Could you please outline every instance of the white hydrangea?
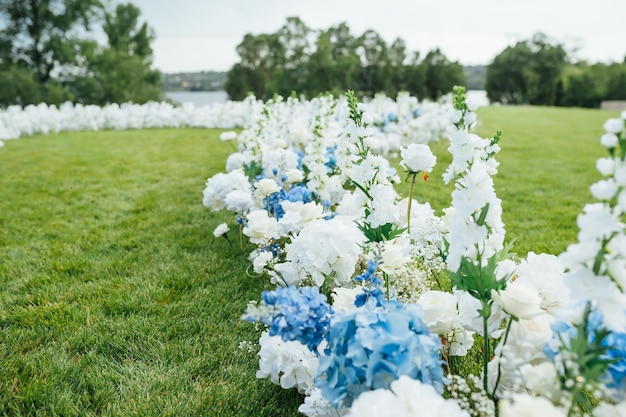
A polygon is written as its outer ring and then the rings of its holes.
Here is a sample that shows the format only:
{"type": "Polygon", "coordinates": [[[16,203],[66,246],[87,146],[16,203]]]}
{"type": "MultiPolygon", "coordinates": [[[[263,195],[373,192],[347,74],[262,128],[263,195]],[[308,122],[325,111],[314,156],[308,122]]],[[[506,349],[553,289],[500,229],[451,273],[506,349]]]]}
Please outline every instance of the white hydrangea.
{"type": "Polygon", "coordinates": [[[293,238],[292,242],[286,245],[286,261],[293,263],[295,267],[305,272],[314,282],[317,286],[321,286],[329,276],[338,285],[343,286],[350,283],[357,262],[361,253],[361,246],[364,242],[364,236],[351,218],[337,216],[329,220],[314,220],[306,224],[299,234],[293,238]]]}
{"type": "Polygon", "coordinates": [[[470,417],[469,413],[461,408],[453,399],[444,399],[432,386],[410,378],[406,376],[400,376],[397,380],[391,383],[389,390],[379,389],[362,393],[352,404],[348,417],[379,417],[383,416],[404,417],[470,417]]]}
{"type": "Polygon", "coordinates": [[[285,389],[296,388],[301,394],[308,394],[314,389],[314,379],[316,375],[319,364],[318,358],[307,347],[296,341],[285,342],[278,336],[270,336],[266,330],[259,339],[260,349],[258,353],[259,358],[259,369],[256,374],[256,378],[265,378],[269,377],[273,384],[279,385],[285,389]]]}
{"type": "Polygon", "coordinates": [[[534,417],[538,416],[547,417],[567,417],[567,411],[556,406],[551,402],[545,398],[532,396],[524,393],[519,394],[513,394],[512,399],[510,400],[504,400],[499,403],[499,413],[500,417],[534,417]]]}
{"type": "Polygon", "coordinates": [[[237,190],[241,190],[245,191],[250,189],[250,184],[242,169],[237,169],[226,174],[222,173],[219,173],[208,179],[203,194],[203,205],[209,208],[213,211],[221,210],[226,208],[225,199],[230,192],[237,190]]]}

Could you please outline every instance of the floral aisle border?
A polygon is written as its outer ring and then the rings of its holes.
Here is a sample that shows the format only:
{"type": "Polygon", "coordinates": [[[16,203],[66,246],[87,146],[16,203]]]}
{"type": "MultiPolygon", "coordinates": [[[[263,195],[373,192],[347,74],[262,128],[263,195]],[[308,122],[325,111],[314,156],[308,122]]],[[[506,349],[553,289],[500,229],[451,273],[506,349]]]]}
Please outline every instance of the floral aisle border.
{"type": "MultiPolygon", "coordinates": [[[[234,211],[240,234],[257,246],[250,256],[250,272],[267,275],[277,289],[263,293],[261,303],[251,302],[243,318],[267,326],[259,341],[259,378],[268,378],[285,388],[295,388],[306,396],[300,411],[309,416],[430,415],[455,416],[581,415],[586,412],[598,417],[626,414],[626,295],[626,238],[623,221],[626,210],[626,111],[620,118],[607,121],[601,141],[610,154],[596,165],[605,178],[590,187],[597,202],[586,205],[578,219],[579,240],[559,256],[529,253],[526,259],[512,260],[508,254],[500,200],[496,195],[492,178],[497,172],[500,132],[485,140],[471,132],[477,118],[461,87],[456,89],[445,132],[453,159],[443,178],[455,184],[450,207],[437,217],[429,204],[412,199],[417,177],[427,179],[436,159],[424,143],[402,142],[399,150],[410,187],[409,198],[402,199],[393,188],[401,179],[386,157],[374,119],[350,92],[344,108],[331,99],[308,104],[307,116],[294,124],[293,109],[267,104],[255,126],[239,134],[239,149],[227,161],[227,172],[208,179],[202,203],[213,209],[234,211]],[[480,347],[478,364],[467,356],[475,343],[480,347]],[[466,372],[477,368],[477,375],[466,372]]],[[[228,226],[220,225],[215,232],[216,237],[228,232],[228,226]]]]}

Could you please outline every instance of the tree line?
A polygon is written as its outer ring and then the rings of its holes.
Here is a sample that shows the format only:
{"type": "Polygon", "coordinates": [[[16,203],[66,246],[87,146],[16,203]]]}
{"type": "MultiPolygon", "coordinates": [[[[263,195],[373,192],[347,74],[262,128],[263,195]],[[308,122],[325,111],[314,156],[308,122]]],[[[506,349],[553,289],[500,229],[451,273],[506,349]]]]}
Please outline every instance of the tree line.
{"type": "Polygon", "coordinates": [[[482,66],[462,67],[458,62],[449,60],[439,49],[430,50],[422,59],[419,52],[408,51],[404,40],[398,38],[389,45],[375,30],[368,30],[358,36],[354,35],[345,22],[324,30],[313,30],[297,17],[290,17],[278,31],[268,34],[246,34],[236,49],[240,59],[228,72],[225,88],[231,99],[239,100],[251,93],[260,98],[268,99],[277,93],[284,96],[294,93],[311,97],[327,92],[339,94],[348,89],[355,90],[360,96],[371,97],[381,91],[394,98],[399,91],[406,91],[420,98],[436,99],[450,92],[454,85],[464,85],[475,88],[483,86],[491,102],[561,106],[598,107],[603,100],[626,100],[626,59],[620,63],[590,63],[575,60],[566,46],[540,33],[506,48],[496,56],[486,68],[486,76],[482,66]]]}
{"type": "Polygon", "coordinates": [[[450,60],[438,49],[431,50],[422,58],[419,52],[409,51],[404,40],[397,38],[389,45],[375,30],[368,30],[358,36],[354,35],[345,22],[324,30],[313,30],[297,17],[289,17],[284,25],[275,33],[265,34],[246,34],[236,49],[240,59],[228,72],[225,88],[231,99],[238,100],[251,93],[260,98],[270,98],[277,93],[286,97],[293,92],[308,97],[313,97],[326,92],[341,94],[349,88],[362,96],[370,96],[383,91],[394,98],[399,91],[406,91],[419,97],[435,99],[451,91],[453,85],[465,85],[465,75],[461,64],[450,60]]]}
{"type": "Polygon", "coordinates": [[[155,38],[154,32],[147,23],[140,21],[140,11],[133,3],[119,4],[114,8],[107,7],[98,0],[0,0],[0,106],[15,104],[24,105],[42,102],[57,104],[67,101],[102,105],[114,102],[131,102],[142,103],[152,100],[159,100],[161,95],[161,74],[152,67],[153,60],[151,43],[155,38]],[[106,46],[99,44],[95,39],[98,28],[107,38],[106,46]]]}
{"type": "Polygon", "coordinates": [[[485,88],[490,100],[511,104],[521,104],[587,107],[598,107],[603,100],[626,100],[626,56],[623,62],[603,63],[589,63],[585,61],[574,61],[564,44],[552,40],[544,34],[538,32],[532,38],[520,41],[502,51],[487,68],[486,83],[485,88]]]}

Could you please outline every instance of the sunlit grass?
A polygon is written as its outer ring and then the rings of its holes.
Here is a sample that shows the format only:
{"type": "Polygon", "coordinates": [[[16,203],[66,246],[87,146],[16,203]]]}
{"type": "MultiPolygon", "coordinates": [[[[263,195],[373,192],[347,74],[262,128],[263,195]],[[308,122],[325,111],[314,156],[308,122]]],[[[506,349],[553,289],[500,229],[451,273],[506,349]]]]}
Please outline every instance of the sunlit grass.
{"type": "MultiPolygon", "coordinates": [[[[268,280],[246,275],[248,251],[211,235],[214,227],[229,217],[224,213],[212,213],[201,205],[201,194],[206,178],[222,170],[231,146],[219,141],[219,130],[159,130],[62,133],[8,142],[0,152],[0,396],[0,414],[11,416],[167,415],[254,416],[296,416],[300,396],[255,378],[257,357],[238,348],[240,342],[259,338],[253,326],[238,320],[249,299],[258,299],[268,280]]],[[[519,107],[481,108],[478,131],[483,137],[503,130],[500,172],[496,178],[497,194],[502,198],[508,239],[517,238],[516,251],[523,256],[527,251],[559,253],[576,238],[575,218],[590,197],[588,186],[599,177],[594,168],[596,159],[604,153],[598,142],[604,120],[613,114],[596,111],[519,107]]],[[[416,186],[416,197],[432,201],[437,210],[449,205],[450,186],[443,186],[440,175],[448,161],[445,141],[434,145],[440,164],[428,182],[416,186]]]]}

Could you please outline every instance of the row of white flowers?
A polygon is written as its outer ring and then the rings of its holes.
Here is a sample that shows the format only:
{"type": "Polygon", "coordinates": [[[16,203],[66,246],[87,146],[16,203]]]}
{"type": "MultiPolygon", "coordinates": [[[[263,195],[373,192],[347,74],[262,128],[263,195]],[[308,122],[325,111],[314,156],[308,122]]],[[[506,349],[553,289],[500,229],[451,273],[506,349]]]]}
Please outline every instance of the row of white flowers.
{"type": "MultiPolygon", "coordinates": [[[[218,128],[222,129],[249,128],[258,120],[264,104],[252,96],[240,102],[229,101],[198,106],[188,102],[178,106],[165,102],[151,102],[141,105],[129,103],[102,106],[74,104],[68,102],[57,107],[43,103],[24,107],[12,106],[0,111],[0,147],[4,141],[40,134],[58,133],[64,131],[79,131],[113,129],[118,130],[152,128],[218,128]]],[[[384,128],[387,139],[380,143],[385,146],[398,147],[402,141],[407,140],[425,143],[432,139],[432,129],[441,129],[440,106],[436,103],[423,102],[418,104],[416,99],[408,95],[400,95],[396,101],[382,96],[377,97],[367,105],[379,127],[384,128]],[[423,117],[415,118],[417,110],[421,112],[423,117]]],[[[291,107],[288,115],[302,121],[308,119],[306,101],[290,100],[291,104],[298,102],[300,105],[291,107]]]]}
{"type": "MultiPolygon", "coordinates": [[[[581,415],[585,412],[598,417],[626,414],[626,267],[626,239],[623,220],[626,209],[626,113],[607,122],[602,142],[610,156],[598,161],[598,169],[606,178],[590,187],[598,202],[586,206],[578,219],[579,240],[559,256],[529,253],[525,259],[508,259],[501,205],[491,177],[497,173],[500,133],[486,140],[470,132],[476,121],[475,108],[466,102],[462,88],[457,90],[453,103],[425,106],[403,95],[392,106],[388,100],[361,105],[349,94],[347,102],[324,97],[307,102],[278,99],[266,104],[257,120],[239,135],[228,133],[222,139],[238,139],[238,150],[227,159],[226,171],[207,179],[203,202],[211,210],[232,210],[239,229],[257,248],[250,254],[251,272],[269,277],[277,290],[263,292],[260,304],[252,301],[243,318],[268,325],[260,340],[258,378],[267,377],[284,388],[294,388],[307,396],[299,411],[309,416],[469,416],[581,415]],[[426,180],[437,159],[426,145],[442,134],[449,139],[452,159],[443,180],[456,183],[449,207],[438,217],[429,204],[412,199],[417,177],[426,180]],[[394,187],[402,179],[385,156],[399,152],[410,185],[409,198],[402,198],[394,187]],[[450,358],[467,354],[476,341],[483,356],[479,364],[450,358]],[[442,129],[441,114],[446,114],[446,129],[442,129]],[[474,367],[476,376],[462,370],[474,367]],[[585,404],[588,394],[596,399],[585,404]],[[323,294],[332,295],[330,305],[323,294]],[[448,281],[453,290],[444,291],[448,281]]],[[[215,236],[228,236],[229,226],[223,223],[214,231],[215,236]]]]}
{"type": "Polygon", "coordinates": [[[190,103],[176,106],[166,102],[151,102],[141,105],[129,103],[102,106],[74,104],[68,102],[58,106],[45,104],[29,105],[23,108],[19,106],[11,106],[4,110],[0,110],[0,141],[20,138],[37,134],[46,134],[67,131],[76,131],[114,129],[118,130],[152,128],[171,128],[194,127],[231,129],[238,127],[246,127],[257,118],[263,104],[252,96],[241,102],[216,103],[197,107],[190,103]]]}

